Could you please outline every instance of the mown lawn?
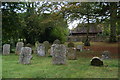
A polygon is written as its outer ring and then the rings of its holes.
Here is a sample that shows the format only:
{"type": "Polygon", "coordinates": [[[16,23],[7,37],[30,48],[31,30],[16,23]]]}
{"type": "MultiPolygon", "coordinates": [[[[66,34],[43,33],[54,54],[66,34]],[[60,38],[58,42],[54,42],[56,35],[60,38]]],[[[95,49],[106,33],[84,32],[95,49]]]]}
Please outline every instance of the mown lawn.
{"type": "Polygon", "coordinates": [[[0,78],[2,78],[2,55],[0,53],[0,78]]]}
{"type": "Polygon", "coordinates": [[[3,56],[2,59],[2,77],[5,78],[118,78],[118,60],[116,59],[105,60],[104,62],[105,66],[104,67],[100,67],[90,66],[90,59],[92,58],[79,57],[78,60],[67,60],[67,64],[65,65],[53,65],[52,62],[52,58],[50,57],[39,57],[34,54],[33,57],[32,61],[31,59],[31,63],[30,65],[26,65],[20,64],[18,62],[18,55],[11,54],[7,56],[3,56]],[[106,66],[107,65],[109,66],[106,66]]]}

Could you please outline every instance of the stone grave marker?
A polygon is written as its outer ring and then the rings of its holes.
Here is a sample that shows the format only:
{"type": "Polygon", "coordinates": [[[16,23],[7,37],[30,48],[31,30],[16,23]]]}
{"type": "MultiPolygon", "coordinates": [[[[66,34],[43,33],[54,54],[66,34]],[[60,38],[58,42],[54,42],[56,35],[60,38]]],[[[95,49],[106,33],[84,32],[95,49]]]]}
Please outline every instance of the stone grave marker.
{"type": "Polygon", "coordinates": [[[38,56],[45,56],[45,48],[43,44],[40,44],[37,48],[37,52],[38,56]]]}
{"type": "Polygon", "coordinates": [[[50,54],[50,56],[53,56],[56,44],[52,44],[54,45],[51,45],[50,54]]]}
{"type": "Polygon", "coordinates": [[[4,44],[3,47],[3,55],[7,55],[10,54],[10,44],[4,44]]]}
{"type": "Polygon", "coordinates": [[[18,54],[20,54],[21,50],[21,49],[24,45],[24,43],[22,42],[18,42],[16,45],[16,49],[15,53],[18,54]]]}
{"type": "Polygon", "coordinates": [[[19,55],[19,63],[22,64],[30,64],[30,61],[32,57],[31,52],[32,54],[32,49],[29,47],[23,47],[22,46],[21,51],[19,55]]]}
{"type": "Polygon", "coordinates": [[[72,47],[73,48],[68,48],[67,53],[67,59],[72,60],[76,60],[77,59],[76,48],[72,47]]]}
{"type": "Polygon", "coordinates": [[[102,56],[103,61],[105,59],[110,59],[110,52],[108,51],[103,51],[102,56]]]}
{"type": "Polygon", "coordinates": [[[91,65],[94,66],[103,66],[103,61],[98,57],[94,57],[89,61],[91,61],[91,65]]]}
{"type": "Polygon", "coordinates": [[[54,47],[54,48],[53,52],[54,50],[53,54],[54,53],[52,57],[52,60],[53,64],[60,64],[58,65],[62,64],[66,64],[66,49],[65,45],[61,44],[56,44],[54,47]]]}
{"type": "Polygon", "coordinates": [[[48,56],[49,55],[48,50],[50,47],[50,45],[48,41],[44,41],[43,43],[45,47],[45,54],[48,56]]]}
{"type": "Polygon", "coordinates": [[[32,48],[32,46],[29,42],[27,45],[26,43],[26,47],[28,47],[32,48]]]}
{"type": "Polygon", "coordinates": [[[67,55],[67,59],[72,60],[76,60],[77,59],[76,48],[74,47],[74,43],[70,42],[71,43],[68,43],[67,55]]]}
{"type": "Polygon", "coordinates": [[[54,44],[60,44],[61,43],[60,40],[56,39],[53,43],[54,44]]]}
{"type": "Polygon", "coordinates": [[[71,47],[75,47],[75,46],[73,42],[69,42],[68,44],[68,48],[71,47]]]}
{"type": "Polygon", "coordinates": [[[39,41],[36,41],[35,43],[35,47],[33,51],[33,53],[37,54],[37,49],[40,44],[39,41]]]}
{"type": "Polygon", "coordinates": [[[35,44],[35,48],[36,48],[40,45],[39,41],[36,41],[35,44]]]}
{"type": "Polygon", "coordinates": [[[83,46],[81,45],[77,45],[77,50],[79,51],[83,51],[83,46]]]}

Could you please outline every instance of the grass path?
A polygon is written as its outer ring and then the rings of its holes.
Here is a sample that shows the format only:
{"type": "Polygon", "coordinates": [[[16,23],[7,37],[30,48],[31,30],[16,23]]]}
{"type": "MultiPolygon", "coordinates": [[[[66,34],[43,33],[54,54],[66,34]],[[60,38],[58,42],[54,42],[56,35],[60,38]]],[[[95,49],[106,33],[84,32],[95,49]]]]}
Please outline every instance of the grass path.
{"type": "Polygon", "coordinates": [[[33,55],[33,60],[32,60],[30,65],[28,65],[18,64],[18,56],[13,54],[7,56],[3,56],[2,61],[3,63],[2,68],[3,66],[3,70],[2,77],[5,78],[117,78],[118,76],[118,60],[116,59],[112,60],[108,60],[104,61],[105,65],[108,65],[108,67],[96,67],[88,65],[90,64],[90,58],[84,58],[79,57],[78,60],[67,60],[67,64],[65,65],[54,65],[50,62],[52,61],[51,57],[39,57],[35,55],[33,55]]]}

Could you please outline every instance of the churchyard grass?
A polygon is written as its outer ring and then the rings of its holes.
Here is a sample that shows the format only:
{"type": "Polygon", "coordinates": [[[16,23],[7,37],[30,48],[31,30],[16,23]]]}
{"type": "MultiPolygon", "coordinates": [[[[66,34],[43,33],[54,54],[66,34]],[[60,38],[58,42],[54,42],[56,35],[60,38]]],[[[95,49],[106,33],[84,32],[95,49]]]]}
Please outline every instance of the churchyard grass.
{"type": "Polygon", "coordinates": [[[5,78],[117,78],[118,76],[118,60],[116,59],[104,60],[104,62],[105,66],[101,67],[90,66],[90,60],[91,58],[80,57],[79,56],[77,60],[67,60],[67,64],[65,65],[53,65],[52,62],[52,58],[50,57],[42,57],[35,55],[37,54],[31,54],[33,55],[33,59],[31,60],[31,64],[27,65],[19,64],[18,61],[18,55],[12,54],[5,56],[2,57],[2,77],[5,78]]]}
{"type": "Polygon", "coordinates": [[[0,53],[0,78],[2,78],[2,55],[0,53]]]}

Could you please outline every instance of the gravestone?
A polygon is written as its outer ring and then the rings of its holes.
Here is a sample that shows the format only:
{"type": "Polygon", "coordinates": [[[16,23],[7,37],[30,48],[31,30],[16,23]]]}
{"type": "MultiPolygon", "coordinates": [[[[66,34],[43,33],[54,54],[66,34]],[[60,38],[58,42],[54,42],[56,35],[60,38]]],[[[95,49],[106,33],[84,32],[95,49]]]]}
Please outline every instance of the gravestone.
{"type": "Polygon", "coordinates": [[[73,42],[69,42],[68,45],[68,47],[75,47],[75,46],[73,42]]]}
{"type": "Polygon", "coordinates": [[[60,44],[61,43],[60,40],[56,39],[53,43],[54,44],[60,44]]]}
{"type": "Polygon", "coordinates": [[[48,50],[50,47],[50,45],[48,41],[44,41],[43,43],[45,47],[45,54],[48,55],[49,55],[48,50]]]}
{"type": "Polygon", "coordinates": [[[36,41],[35,44],[35,48],[36,48],[40,45],[39,41],[36,41]]]}
{"type": "Polygon", "coordinates": [[[51,49],[52,48],[48,49],[48,56],[51,57],[50,52],[51,54],[51,49]]]}
{"type": "Polygon", "coordinates": [[[50,54],[50,56],[53,56],[56,44],[52,44],[54,45],[51,45],[50,54]]]}
{"type": "Polygon", "coordinates": [[[103,61],[105,59],[110,59],[110,52],[108,51],[103,51],[102,56],[103,61]]]}
{"type": "Polygon", "coordinates": [[[54,48],[53,52],[54,50],[53,54],[54,53],[52,57],[52,60],[53,64],[66,64],[66,47],[62,44],[56,44],[54,47],[54,48]]]}
{"type": "Polygon", "coordinates": [[[31,52],[32,54],[32,49],[29,47],[23,47],[22,46],[21,51],[19,55],[19,63],[22,64],[30,64],[30,61],[32,57],[31,52]]]}
{"type": "Polygon", "coordinates": [[[81,45],[77,45],[77,50],[79,51],[83,51],[83,46],[81,45]]]}
{"type": "Polygon", "coordinates": [[[4,44],[3,47],[3,55],[7,55],[10,54],[10,44],[4,44]]]}
{"type": "Polygon", "coordinates": [[[76,60],[77,59],[76,48],[72,47],[70,48],[68,48],[67,51],[67,58],[70,60],[76,60]]]}
{"type": "Polygon", "coordinates": [[[43,44],[40,44],[37,48],[37,52],[38,56],[45,56],[45,48],[43,44]]]}
{"type": "Polygon", "coordinates": [[[26,47],[28,47],[32,48],[32,46],[29,42],[27,45],[26,43],[26,47]]]}
{"type": "Polygon", "coordinates": [[[103,66],[103,61],[98,57],[93,57],[91,60],[91,65],[94,66],[103,66]]]}
{"type": "Polygon", "coordinates": [[[40,44],[39,41],[36,41],[35,44],[34,52],[32,53],[37,53],[37,49],[40,44]]]}
{"type": "Polygon", "coordinates": [[[16,54],[20,54],[21,49],[24,45],[24,43],[22,42],[18,42],[16,45],[16,51],[15,52],[16,54]]]}
{"type": "Polygon", "coordinates": [[[75,46],[74,43],[70,42],[68,44],[67,54],[67,58],[70,60],[76,60],[77,59],[76,48],[73,47],[75,46]]]}

